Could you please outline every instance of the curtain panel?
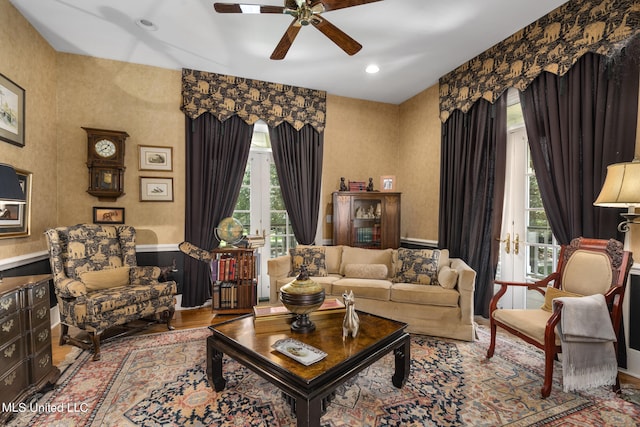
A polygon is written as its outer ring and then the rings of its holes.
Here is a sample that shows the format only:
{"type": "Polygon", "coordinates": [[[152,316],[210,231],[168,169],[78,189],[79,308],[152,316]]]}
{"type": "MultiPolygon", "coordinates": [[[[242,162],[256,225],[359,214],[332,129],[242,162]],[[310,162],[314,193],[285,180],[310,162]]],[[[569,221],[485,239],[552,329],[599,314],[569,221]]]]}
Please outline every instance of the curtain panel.
{"type": "MultiPolygon", "coordinates": [[[[240,117],[233,116],[222,122],[211,114],[205,113],[194,119],[186,117],[186,175],[185,240],[203,249],[208,250],[218,247],[219,243],[213,230],[222,219],[232,215],[238,197],[250,150],[253,126],[246,124],[240,117]]],[[[210,265],[190,257],[184,257],[184,278],[182,307],[195,307],[203,305],[211,296],[210,281],[210,265]]]]}
{"type": "Polygon", "coordinates": [[[323,156],[323,134],[308,125],[297,131],[288,123],[284,123],[275,128],[269,128],[274,160],[281,189],[283,199],[296,239],[300,244],[307,245],[314,244],[318,222],[320,205],[323,156]]]}
{"type": "Polygon", "coordinates": [[[506,93],[492,105],[484,99],[477,103],[466,114],[457,109],[442,127],[442,149],[440,183],[439,232],[439,247],[449,249],[450,256],[464,259],[476,272],[476,289],[474,299],[474,313],[489,317],[489,301],[493,295],[493,284],[498,261],[505,181],[507,128],[506,121],[506,93]]]}
{"type": "Polygon", "coordinates": [[[492,103],[511,86],[523,91],[537,76],[546,71],[560,76],[564,75],[578,59],[588,52],[592,52],[611,57],[617,54],[629,41],[640,33],[640,13],[637,0],[571,0],[444,76],[440,80],[440,118],[444,123],[456,108],[466,113],[478,99],[484,99],[492,103]]]}
{"type": "Polygon", "coordinates": [[[544,72],[520,95],[533,163],[544,207],[553,233],[560,244],[566,245],[575,237],[581,236],[604,239],[615,237],[623,242],[624,235],[616,230],[622,210],[592,206],[605,182],[607,165],[633,160],[636,142],[636,120],[638,112],[638,97],[640,44],[638,39],[613,60],[590,52],[584,56],[562,77],[544,72]]]}
{"type": "Polygon", "coordinates": [[[261,119],[271,127],[276,127],[285,121],[298,130],[309,124],[319,132],[324,132],[326,116],[326,92],[322,91],[275,83],[188,69],[182,69],[182,102],[181,109],[188,117],[195,119],[207,111],[223,122],[234,114],[251,126],[261,119]]]}

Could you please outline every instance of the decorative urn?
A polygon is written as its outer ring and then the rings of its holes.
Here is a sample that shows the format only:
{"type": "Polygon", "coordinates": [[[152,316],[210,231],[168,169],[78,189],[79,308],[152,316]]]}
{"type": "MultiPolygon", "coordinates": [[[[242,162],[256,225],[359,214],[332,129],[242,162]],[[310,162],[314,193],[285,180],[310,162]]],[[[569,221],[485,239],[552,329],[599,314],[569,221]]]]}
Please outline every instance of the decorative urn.
{"type": "Polygon", "coordinates": [[[280,299],[284,306],[291,312],[297,315],[291,326],[292,332],[307,333],[315,330],[315,326],[309,318],[309,314],[318,309],[323,303],[325,299],[325,292],[321,285],[309,278],[306,267],[303,265],[300,273],[294,281],[283,286],[280,290],[280,299]]]}

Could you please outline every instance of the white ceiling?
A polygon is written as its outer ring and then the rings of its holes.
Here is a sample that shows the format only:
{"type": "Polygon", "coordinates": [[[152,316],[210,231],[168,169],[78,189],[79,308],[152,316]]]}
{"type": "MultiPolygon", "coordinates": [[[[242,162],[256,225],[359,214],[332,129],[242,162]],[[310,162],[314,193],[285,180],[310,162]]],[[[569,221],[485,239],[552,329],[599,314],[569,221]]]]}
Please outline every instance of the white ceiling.
{"type": "MultiPolygon", "coordinates": [[[[360,6],[325,12],[322,16],[365,46],[359,53],[349,56],[312,26],[303,27],[284,60],[274,61],[268,58],[292,20],[288,15],[217,14],[213,8],[214,0],[9,0],[57,51],[174,69],[189,68],[323,90],[336,95],[398,104],[436,83],[438,78],[561,5],[565,0],[386,0],[360,6]],[[134,22],[139,19],[149,20],[158,27],[156,31],[143,30],[134,22]],[[369,63],[378,63],[381,72],[371,75],[363,71],[369,63]]],[[[245,0],[245,3],[283,6],[284,0],[245,0]]]]}

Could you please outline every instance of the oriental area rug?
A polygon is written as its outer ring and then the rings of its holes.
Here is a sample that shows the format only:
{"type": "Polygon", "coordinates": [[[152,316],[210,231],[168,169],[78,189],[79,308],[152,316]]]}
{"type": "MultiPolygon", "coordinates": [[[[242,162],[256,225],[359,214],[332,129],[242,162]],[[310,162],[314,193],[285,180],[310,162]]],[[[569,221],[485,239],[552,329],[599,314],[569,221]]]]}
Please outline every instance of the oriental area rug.
{"type": "MultiPolygon", "coordinates": [[[[415,335],[411,337],[411,370],[407,385],[397,390],[391,383],[394,363],[392,354],[387,355],[338,388],[336,395],[321,419],[321,426],[538,426],[542,425],[607,426],[635,426],[640,419],[640,407],[616,396],[608,387],[577,393],[563,393],[561,385],[561,366],[557,365],[555,382],[550,398],[540,399],[543,358],[538,350],[506,335],[499,335],[495,356],[488,362],[485,357],[489,338],[487,328],[480,326],[478,340],[472,343],[415,335]]],[[[224,374],[227,380],[227,389],[218,393],[211,389],[206,378],[206,337],[211,333],[206,327],[113,340],[103,345],[102,360],[93,362],[88,351],[83,352],[65,369],[57,387],[27,404],[9,424],[14,426],[295,426],[296,419],[277,388],[228,357],[224,357],[224,374]]]]}

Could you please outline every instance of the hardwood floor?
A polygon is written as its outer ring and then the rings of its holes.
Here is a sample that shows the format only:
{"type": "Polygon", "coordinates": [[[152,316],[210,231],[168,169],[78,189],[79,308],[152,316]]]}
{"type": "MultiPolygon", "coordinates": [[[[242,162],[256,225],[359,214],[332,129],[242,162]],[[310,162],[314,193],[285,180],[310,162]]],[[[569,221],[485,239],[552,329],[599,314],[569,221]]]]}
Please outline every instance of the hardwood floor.
{"type": "MultiPolygon", "coordinates": [[[[223,322],[237,316],[237,314],[228,315],[214,314],[209,307],[196,309],[176,311],[172,324],[177,330],[208,326],[223,322]]],[[[53,363],[58,366],[65,360],[67,356],[75,347],[69,345],[59,346],[60,327],[58,324],[52,331],[53,363]]],[[[620,377],[622,384],[628,384],[634,388],[640,388],[640,378],[636,378],[632,376],[621,373],[620,377]]],[[[150,326],[145,330],[139,333],[147,334],[167,331],[166,324],[155,324],[150,326]]],[[[481,317],[476,317],[476,323],[484,325],[488,325],[488,320],[481,317]]],[[[79,332],[70,327],[72,334],[79,332]]]]}

